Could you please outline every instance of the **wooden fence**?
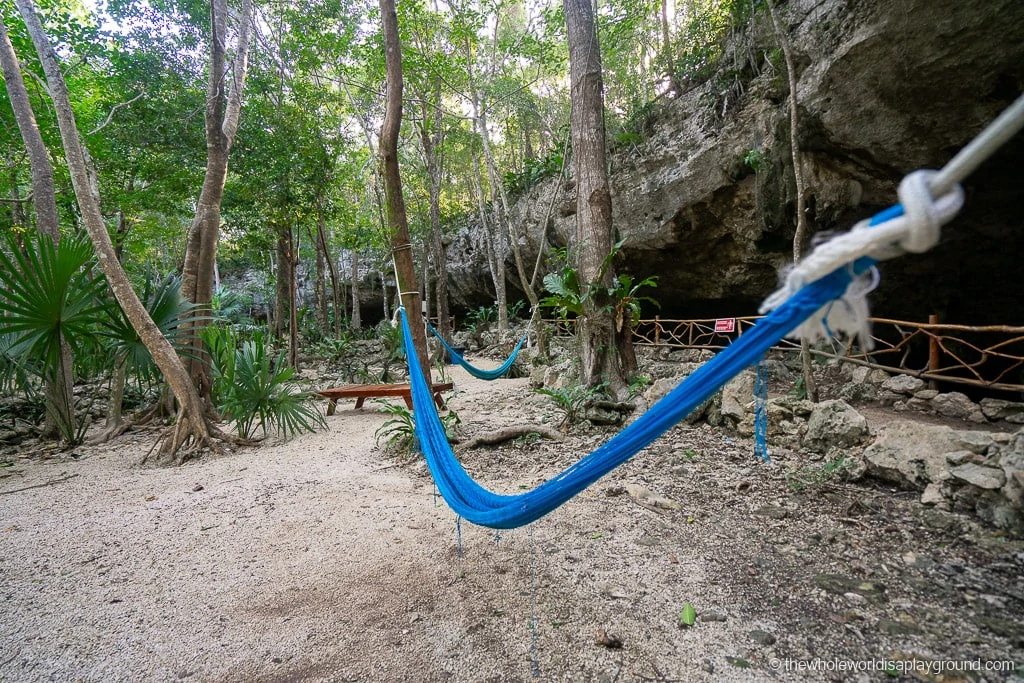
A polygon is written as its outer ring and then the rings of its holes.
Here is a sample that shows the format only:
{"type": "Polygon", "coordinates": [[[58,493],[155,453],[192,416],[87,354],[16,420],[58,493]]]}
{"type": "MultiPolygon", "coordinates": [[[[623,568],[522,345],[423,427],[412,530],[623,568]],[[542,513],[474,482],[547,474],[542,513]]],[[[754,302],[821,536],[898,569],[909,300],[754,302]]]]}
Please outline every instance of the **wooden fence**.
{"type": "MultiPolygon", "coordinates": [[[[1010,392],[1024,392],[1024,327],[999,325],[980,327],[939,323],[933,315],[928,324],[879,318],[871,318],[874,349],[868,353],[850,343],[818,345],[813,351],[817,355],[895,373],[903,373],[936,383],[943,382],[1010,392]]],[[[634,332],[634,344],[644,346],[687,348],[722,349],[761,319],[754,316],[724,319],[682,320],[656,318],[640,320],[634,332]]],[[[799,352],[799,342],[784,340],[775,347],[784,351],[799,352]]],[[[550,321],[562,333],[568,331],[563,321],[550,321]]]]}

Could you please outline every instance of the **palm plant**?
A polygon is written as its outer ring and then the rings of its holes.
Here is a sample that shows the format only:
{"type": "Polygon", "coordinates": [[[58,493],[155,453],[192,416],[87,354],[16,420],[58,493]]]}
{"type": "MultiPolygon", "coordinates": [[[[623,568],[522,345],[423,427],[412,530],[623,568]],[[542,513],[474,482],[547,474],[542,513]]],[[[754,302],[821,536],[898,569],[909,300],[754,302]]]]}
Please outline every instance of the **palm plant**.
{"type": "Polygon", "coordinates": [[[70,389],[73,379],[71,357],[95,349],[99,339],[96,321],[105,312],[102,300],[106,290],[106,282],[92,266],[93,251],[89,241],[80,236],[67,236],[58,247],[47,237],[28,232],[21,244],[13,234],[7,235],[0,249],[0,337],[4,338],[4,377],[24,390],[31,391],[33,379],[51,387],[62,386],[67,390],[46,391],[46,411],[63,439],[72,444],[80,442],[84,431],[76,420],[70,389]]]}
{"type": "Polygon", "coordinates": [[[325,418],[313,403],[316,393],[300,390],[293,381],[295,370],[285,363],[285,352],[279,352],[275,358],[270,354],[262,332],[255,333],[254,338],[236,345],[235,333],[230,329],[212,325],[205,328],[201,335],[211,355],[213,384],[211,393],[214,403],[224,417],[235,422],[238,435],[243,438],[252,438],[258,430],[266,434],[270,428],[286,436],[326,427],[325,418]]]}

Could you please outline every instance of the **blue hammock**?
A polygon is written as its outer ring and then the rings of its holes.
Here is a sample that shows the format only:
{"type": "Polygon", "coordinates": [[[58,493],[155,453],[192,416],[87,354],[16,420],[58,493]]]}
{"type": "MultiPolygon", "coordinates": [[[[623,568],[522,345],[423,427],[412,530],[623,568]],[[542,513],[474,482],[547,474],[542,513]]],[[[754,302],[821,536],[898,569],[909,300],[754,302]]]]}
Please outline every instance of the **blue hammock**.
{"type": "MultiPolygon", "coordinates": [[[[532,490],[516,495],[504,495],[491,492],[472,479],[455,457],[436,411],[430,389],[417,363],[410,364],[411,390],[415,413],[415,431],[419,444],[440,492],[450,507],[460,516],[478,525],[500,529],[516,528],[530,523],[550,512],[649,445],[710,397],[742,370],[757,363],[766,351],[826,304],[841,297],[854,277],[868,271],[877,261],[863,256],[853,263],[809,284],[772,312],[732,344],[698,369],[636,420],[591,453],[561,473],[532,490]]],[[[403,337],[408,359],[416,357],[408,322],[402,309],[403,337]]]]}
{"type": "Polygon", "coordinates": [[[429,330],[441,343],[447,351],[452,359],[464,368],[473,376],[477,378],[490,381],[500,378],[510,370],[514,363],[518,354],[527,338],[525,334],[512,352],[508,359],[498,368],[491,370],[484,370],[476,367],[470,364],[446,342],[437,330],[429,322],[428,321],[426,325],[429,330]]]}

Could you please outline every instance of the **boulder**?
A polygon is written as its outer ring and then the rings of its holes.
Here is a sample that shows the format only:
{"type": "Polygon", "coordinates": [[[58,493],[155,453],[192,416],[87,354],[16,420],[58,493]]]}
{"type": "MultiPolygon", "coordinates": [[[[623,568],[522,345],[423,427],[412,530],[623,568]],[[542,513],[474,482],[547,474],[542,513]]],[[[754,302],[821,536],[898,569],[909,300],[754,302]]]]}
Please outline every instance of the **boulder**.
{"type": "Polygon", "coordinates": [[[868,474],[912,489],[923,490],[931,482],[938,483],[949,477],[946,454],[965,449],[955,430],[945,425],[929,425],[911,421],[897,420],[880,428],[876,439],[864,452],[868,474]]]}
{"type": "Polygon", "coordinates": [[[881,383],[882,390],[904,395],[911,396],[917,392],[926,388],[926,383],[922,380],[905,374],[901,374],[890,378],[881,383]]]}
{"type": "Polygon", "coordinates": [[[823,453],[833,446],[848,447],[862,443],[870,435],[866,419],[846,402],[841,400],[830,400],[819,403],[809,417],[807,425],[807,431],[803,438],[803,443],[807,447],[823,453]]]}
{"type": "Polygon", "coordinates": [[[1024,424],[1024,402],[1016,402],[1000,399],[986,397],[980,400],[980,407],[985,417],[991,420],[1006,420],[1015,423],[1024,424]]]}
{"type": "Polygon", "coordinates": [[[753,401],[754,397],[755,375],[751,370],[745,370],[734,378],[723,387],[720,412],[722,416],[738,422],[743,418],[747,405],[753,401]]]}
{"type": "Polygon", "coordinates": [[[985,422],[986,419],[980,407],[972,402],[967,396],[959,392],[939,393],[930,402],[932,407],[939,415],[976,422],[985,422]]]}
{"type": "Polygon", "coordinates": [[[990,467],[970,462],[951,468],[950,473],[954,479],[987,490],[999,490],[1006,482],[1006,478],[1002,469],[990,467]]]}

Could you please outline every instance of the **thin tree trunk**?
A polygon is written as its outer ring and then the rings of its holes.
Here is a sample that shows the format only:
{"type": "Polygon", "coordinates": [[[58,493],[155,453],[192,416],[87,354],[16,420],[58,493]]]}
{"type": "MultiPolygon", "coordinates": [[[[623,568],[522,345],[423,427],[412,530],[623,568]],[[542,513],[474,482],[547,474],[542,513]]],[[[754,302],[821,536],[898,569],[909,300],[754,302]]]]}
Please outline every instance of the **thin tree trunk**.
{"type": "MultiPolygon", "coordinates": [[[[789,117],[790,121],[790,143],[797,197],[797,225],[793,240],[793,255],[794,263],[799,262],[807,232],[806,213],[806,190],[802,171],[801,154],[798,142],[798,111],[796,74],[789,42],[779,22],[773,3],[769,0],[767,4],[777,40],[783,52],[786,65],[790,97],[789,117]]],[[[801,363],[805,389],[808,398],[813,402],[817,402],[819,397],[816,382],[813,375],[813,369],[809,343],[806,339],[801,339],[801,363]]]]}
{"type": "Polygon", "coordinates": [[[327,258],[324,252],[323,244],[319,238],[319,234],[314,240],[312,227],[308,231],[310,239],[313,243],[315,248],[315,271],[314,290],[317,315],[317,321],[320,327],[321,334],[326,335],[329,329],[329,317],[326,286],[327,274],[327,258]]]}
{"type": "Polygon", "coordinates": [[[442,161],[438,150],[443,138],[441,95],[441,83],[436,79],[434,93],[435,104],[430,109],[425,99],[423,103],[423,123],[420,129],[429,182],[429,216],[431,228],[430,247],[435,273],[435,284],[436,310],[438,318],[438,334],[448,343],[452,343],[448,293],[447,270],[447,257],[444,245],[440,216],[440,200],[442,176],[442,161]]]}
{"type": "MultiPolygon", "coordinates": [[[[227,64],[227,35],[228,13],[227,0],[212,0],[210,7],[211,24],[209,78],[206,100],[205,119],[207,150],[206,173],[197,204],[197,210],[189,231],[182,278],[182,294],[202,311],[208,312],[213,294],[213,283],[221,216],[221,207],[230,151],[238,126],[243,88],[246,75],[250,28],[252,17],[252,0],[243,0],[233,63],[227,64]],[[224,77],[230,65],[231,79],[224,77]]],[[[211,382],[209,360],[195,329],[190,333],[194,341],[187,361],[192,378],[201,396],[208,402],[211,382]]],[[[201,327],[206,323],[196,323],[194,327],[201,327]]]]}
{"type": "Polygon", "coordinates": [[[288,358],[289,365],[297,370],[299,369],[298,362],[299,341],[298,332],[298,311],[299,305],[297,293],[297,271],[299,247],[295,231],[289,226],[288,233],[289,241],[288,278],[289,300],[289,335],[288,358]]]}
{"type": "Polygon", "coordinates": [[[481,179],[482,172],[478,155],[474,149],[472,153],[474,166],[473,181],[473,189],[477,199],[479,215],[483,229],[482,237],[495,290],[495,295],[499,312],[506,300],[505,277],[504,261],[496,243],[495,232],[490,219],[487,214],[481,179]]]}
{"type": "Polygon", "coordinates": [[[317,221],[317,233],[318,251],[322,251],[323,257],[326,263],[331,284],[333,319],[333,330],[335,338],[341,338],[341,326],[344,315],[343,301],[344,300],[336,262],[331,252],[326,227],[326,223],[322,207],[318,206],[317,221]]]}
{"type": "Polygon", "coordinates": [[[432,382],[423,323],[420,315],[419,294],[415,281],[415,274],[400,175],[397,149],[402,113],[402,91],[403,85],[401,51],[395,6],[395,0],[380,0],[386,60],[387,92],[385,116],[380,139],[380,156],[384,181],[386,214],[391,235],[392,250],[400,298],[405,308],[420,366],[428,384],[432,382]]]}
{"type": "Polygon", "coordinates": [[[601,269],[612,248],[612,206],[606,161],[603,91],[600,53],[592,6],[589,0],[564,0],[570,56],[571,132],[577,195],[576,230],[573,243],[581,282],[597,284],[599,290],[585,301],[578,329],[583,382],[591,387],[606,383],[608,392],[622,398],[628,389],[627,374],[619,348],[632,341],[620,339],[611,310],[614,304],[604,292],[613,282],[612,268],[601,269]]]}
{"type": "Polygon", "coordinates": [[[350,320],[350,329],[354,331],[358,331],[362,328],[361,317],[360,292],[359,279],[359,270],[358,249],[353,248],[351,254],[351,300],[352,312],[350,320]]]}
{"type": "Polygon", "coordinates": [[[169,456],[177,453],[179,463],[189,453],[210,444],[211,434],[205,419],[202,402],[184,366],[171,345],[163,335],[134,291],[124,271],[118,262],[97,201],[91,190],[81,141],[60,66],[30,0],[17,0],[18,6],[40,58],[53,102],[73,186],[85,225],[96,250],[99,263],[118,302],[172,389],[181,407],[173,435],[165,440],[161,452],[169,456]],[[192,444],[188,452],[180,450],[187,444],[192,444]]]}
{"type": "Polygon", "coordinates": [[[283,340],[286,332],[291,310],[290,298],[291,288],[289,282],[290,278],[291,244],[290,246],[291,230],[279,225],[277,244],[277,267],[275,287],[275,323],[274,330],[276,339],[283,340]]]}
{"type": "MultiPolygon", "coordinates": [[[[59,248],[60,234],[53,171],[48,152],[39,130],[21,72],[20,65],[5,26],[0,21],[0,64],[13,112],[30,161],[33,203],[37,231],[51,238],[54,244],[59,248]]],[[[58,365],[45,378],[46,415],[43,428],[43,437],[59,436],[72,443],[77,437],[77,422],[74,409],[73,384],[73,357],[69,346],[62,337],[58,365]]],[[[15,203],[15,211],[21,211],[20,203],[15,203]]]]}

